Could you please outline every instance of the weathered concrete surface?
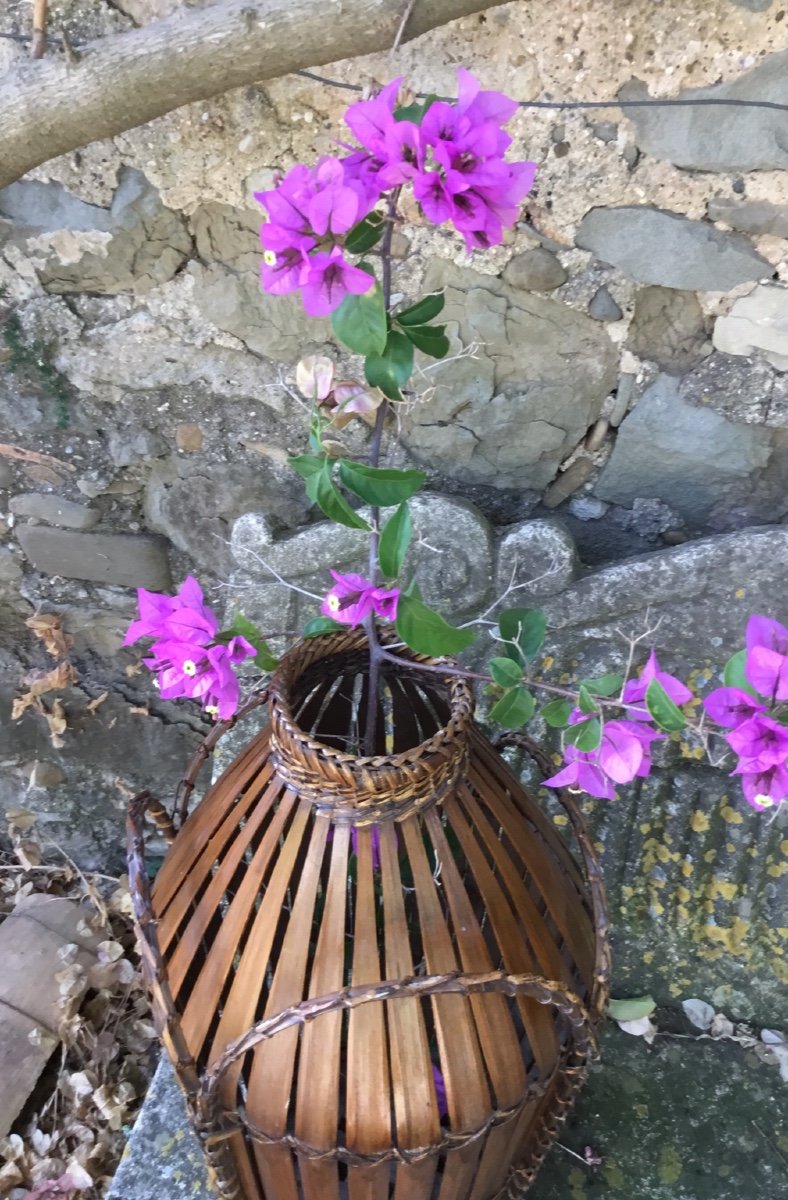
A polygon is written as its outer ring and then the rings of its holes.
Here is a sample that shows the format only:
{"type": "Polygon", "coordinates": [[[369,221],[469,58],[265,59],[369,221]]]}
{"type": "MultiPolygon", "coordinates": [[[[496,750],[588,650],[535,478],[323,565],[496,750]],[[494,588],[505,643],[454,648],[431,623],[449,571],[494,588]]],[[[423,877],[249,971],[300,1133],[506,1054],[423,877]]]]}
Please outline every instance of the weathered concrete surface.
{"type": "MultiPolygon", "coordinates": [[[[776,1069],[734,1043],[661,1038],[651,1047],[611,1025],[603,1032],[601,1061],[593,1068],[589,1082],[559,1140],[579,1156],[588,1145],[605,1160],[593,1172],[557,1145],[551,1152],[529,1196],[529,1200],[591,1200],[606,1197],[630,1200],[786,1200],[785,1156],[788,1140],[780,1129],[788,1117],[788,1092],[776,1069]]],[[[168,1062],[162,1062],[106,1200],[211,1200],[219,1194],[210,1184],[197,1139],[186,1123],[184,1102],[168,1062]]]]}

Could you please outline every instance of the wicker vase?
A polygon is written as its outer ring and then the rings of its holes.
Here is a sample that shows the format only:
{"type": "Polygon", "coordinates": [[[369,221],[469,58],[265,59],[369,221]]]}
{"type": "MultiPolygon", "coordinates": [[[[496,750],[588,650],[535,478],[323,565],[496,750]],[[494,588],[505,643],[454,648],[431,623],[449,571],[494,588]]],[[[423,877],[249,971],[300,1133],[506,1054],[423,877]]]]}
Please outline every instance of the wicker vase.
{"type": "MultiPolygon", "coordinates": [[[[582,1081],[607,987],[608,957],[603,889],[583,821],[569,797],[564,801],[585,862],[582,871],[552,824],[473,723],[471,694],[463,681],[402,666],[385,675],[378,715],[378,755],[361,758],[355,751],[364,734],[366,644],[360,633],[350,631],[302,642],[284,659],[268,690],[268,720],[178,830],[149,795],[136,799],[130,816],[130,870],[140,938],[156,1019],[222,1196],[284,1200],[482,1200],[525,1194],[582,1081]],[[145,808],[173,840],[151,894],[144,867],[142,820],[145,808]]],[[[196,776],[225,727],[214,729],[183,783],[182,812],[196,776]]]]}

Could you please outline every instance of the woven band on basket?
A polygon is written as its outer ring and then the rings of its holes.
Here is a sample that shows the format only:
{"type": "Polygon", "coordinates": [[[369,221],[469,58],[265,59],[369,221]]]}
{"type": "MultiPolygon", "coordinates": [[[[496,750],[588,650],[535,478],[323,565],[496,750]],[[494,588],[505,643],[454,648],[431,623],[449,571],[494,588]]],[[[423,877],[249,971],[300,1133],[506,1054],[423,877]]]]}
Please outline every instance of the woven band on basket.
{"type": "Polygon", "coordinates": [[[431,674],[408,668],[408,661],[440,666],[440,661],[406,651],[398,665],[384,663],[384,674],[395,671],[398,677],[408,676],[419,684],[446,689],[450,719],[429,738],[417,746],[395,755],[357,756],[327,746],[301,729],[293,713],[293,700],[300,682],[319,675],[321,666],[337,675],[367,671],[368,653],[365,631],[359,629],[303,641],[287,655],[272,679],[269,690],[272,756],[278,776],[289,786],[314,803],[319,810],[359,826],[383,819],[400,819],[440,801],[460,779],[468,762],[468,734],[473,712],[473,696],[466,681],[456,676],[431,674]]]}

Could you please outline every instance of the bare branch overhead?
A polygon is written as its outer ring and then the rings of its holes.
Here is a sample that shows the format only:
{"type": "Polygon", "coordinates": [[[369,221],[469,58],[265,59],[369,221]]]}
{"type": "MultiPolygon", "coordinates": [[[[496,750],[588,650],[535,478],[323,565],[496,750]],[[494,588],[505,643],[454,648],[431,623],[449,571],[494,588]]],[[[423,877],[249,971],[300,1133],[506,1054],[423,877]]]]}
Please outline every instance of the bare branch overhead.
{"type": "MultiPolygon", "coordinates": [[[[397,36],[407,4],[383,0],[225,0],[202,9],[183,8],[171,16],[137,29],[81,46],[77,62],[63,59],[22,60],[0,79],[0,188],[8,185],[29,170],[61,154],[143,124],[180,107],[244,85],[279,77],[299,69],[389,49],[397,36]]],[[[399,39],[405,42],[452,20],[498,6],[505,0],[422,0],[414,5],[399,39]]]]}

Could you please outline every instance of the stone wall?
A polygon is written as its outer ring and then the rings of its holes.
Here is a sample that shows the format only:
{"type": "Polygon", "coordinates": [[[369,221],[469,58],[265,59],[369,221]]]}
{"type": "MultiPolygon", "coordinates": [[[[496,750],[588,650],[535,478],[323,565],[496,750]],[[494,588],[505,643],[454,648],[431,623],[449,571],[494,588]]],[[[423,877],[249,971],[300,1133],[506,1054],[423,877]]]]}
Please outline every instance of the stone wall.
{"type": "MultiPolygon", "coordinates": [[[[298,302],[259,294],[256,189],[270,184],[276,170],[333,150],[348,93],[293,76],[182,109],[148,126],[70,154],[0,192],[0,592],[0,658],[3,712],[0,799],[30,805],[87,862],[117,857],[121,809],[128,790],[146,784],[168,791],[202,726],[194,712],[161,702],[121,640],[134,606],[134,583],[161,590],[194,571],[218,604],[239,571],[232,554],[253,526],[271,548],[316,520],[285,460],[304,446],[304,415],[285,388],[302,353],[331,349],[327,324],[306,319],[298,302]],[[62,614],[75,676],[62,698],[67,728],[58,735],[35,708],[11,724],[7,708],[25,673],[54,663],[25,622],[38,609],[62,614]]],[[[788,516],[788,178],[784,112],[722,107],[618,110],[523,110],[513,123],[516,152],[540,163],[536,188],[503,246],[469,263],[457,238],[418,220],[396,239],[395,290],[410,297],[424,287],[445,287],[452,342],[477,350],[425,374],[402,416],[398,462],[424,465],[447,522],[439,533],[458,553],[432,587],[448,612],[469,606],[466,576],[488,594],[487,567],[464,565],[456,543],[453,498],[461,499],[484,556],[522,538],[536,576],[544,570],[535,541],[546,517],[559,522],[561,587],[586,569],[755,525],[776,526],[788,516]]],[[[691,0],[665,5],[578,0],[561,5],[535,0],[504,6],[433,33],[397,51],[324,69],[329,77],[363,84],[401,72],[415,87],[451,93],[457,63],[473,68],[486,84],[527,100],[699,95],[788,102],[788,20],[778,0],[691,0]]],[[[51,22],[74,40],[141,24],[162,12],[161,0],[53,0],[51,22]]],[[[21,30],[26,10],[0,0],[0,30],[21,30]]],[[[321,530],[298,534],[312,567],[323,563],[321,530]]],[[[258,577],[252,603],[275,612],[278,602],[258,577]]],[[[0,70],[25,48],[0,40],[0,70]]]]}

